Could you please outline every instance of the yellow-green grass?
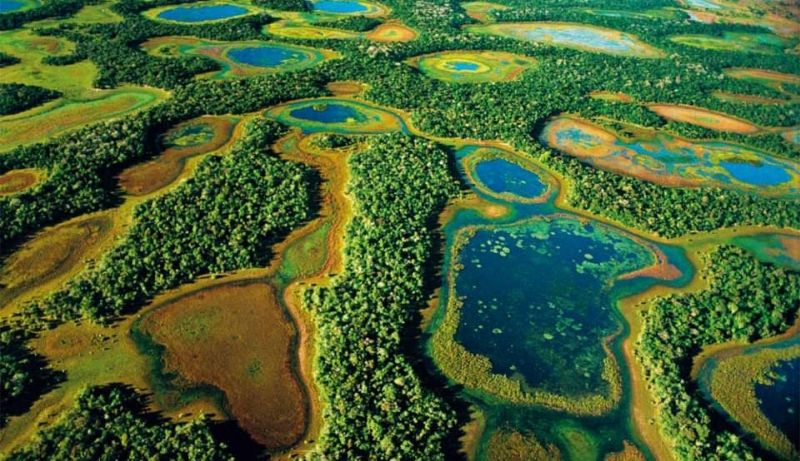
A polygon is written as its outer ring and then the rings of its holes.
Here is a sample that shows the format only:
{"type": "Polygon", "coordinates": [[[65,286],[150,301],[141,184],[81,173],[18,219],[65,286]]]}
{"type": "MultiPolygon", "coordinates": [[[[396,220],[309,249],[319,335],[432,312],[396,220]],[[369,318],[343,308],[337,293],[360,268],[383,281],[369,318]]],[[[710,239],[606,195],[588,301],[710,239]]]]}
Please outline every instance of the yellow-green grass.
{"type": "Polygon", "coordinates": [[[604,53],[614,55],[639,57],[644,58],[656,58],[664,56],[663,52],[652,46],[642,41],[635,35],[611,29],[575,23],[539,21],[535,22],[514,22],[464,26],[466,31],[471,33],[507,37],[523,41],[553,45],[585,51],[604,53]]]}
{"type": "Polygon", "coordinates": [[[535,64],[536,60],[530,57],[505,52],[487,51],[448,51],[419,56],[409,59],[406,63],[417,68],[427,76],[444,81],[458,83],[480,83],[513,80],[535,64]]]}
{"type": "Polygon", "coordinates": [[[338,57],[338,53],[332,51],[266,41],[252,41],[230,42],[204,40],[192,37],[167,36],[153,38],[140,45],[151,54],[162,57],[174,57],[184,55],[198,55],[208,57],[216,61],[221,65],[222,69],[210,75],[215,78],[236,78],[271,73],[300,70],[314,66],[325,60],[338,57]],[[229,55],[233,51],[246,48],[279,48],[291,53],[291,56],[275,65],[267,66],[257,66],[238,61],[229,55]]]}
{"type": "Polygon", "coordinates": [[[593,99],[616,102],[627,103],[633,102],[633,98],[629,95],[621,92],[616,92],[601,90],[590,92],[589,96],[593,99]]]}
{"type": "Polygon", "coordinates": [[[486,444],[483,455],[485,459],[493,461],[559,461],[562,459],[561,454],[557,447],[552,444],[544,445],[531,435],[526,435],[511,429],[500,428],[493,432],[486,444]]]}
{"type": "Polygon", "coordinates": [[[213,116],[203,116],[182,123],[167,131],[161,139],[166,148],[158,157],[148,162],[132,166],[121,173],[119,177],[120,186],[130,195],[141,196],[150,194],[174,182],[181,174],[184,169],[187,159],[219,150],[228,144],[232,139],[237,120],[231,117],[213,116]]]}
{"type": "Polygon", "coordinates": [[[85,6],[73,16],[65,19],[46,19],[34,22],[28,24],[29,27],[57,27],[61,24],[108,24],[122,22],[122,17],[115,13],[111,8],[112,2],[98,4],[85,6]]]}
{"type": "Polygon", "coordinates": [[[183,25],[217,23],[227,21],[231,19],[258,14],[262,12],[262,10],[249,4],[243,2],[210,0],[184,4],[177,4],[162,6],[150,9],[141,14],[154,21],[183,25]],[[193,21],[191,22],[166,19],[158,16],[166,11],[178,8],[196,8],[211,7],[213,6],[233,6],[242,8],[246,10],[244,13],[217,19],[211,19],[200,21],[193,21]]]}
{"type": "Polygon", "coordinates": [[[302,128],[306,132],[321,132],[345,134],[376,134],[400,131],[406,129],[402,117],[389,109],[370,103],[347,98],[334,98],[327,97],[294,101],[268,109],[264,114],[268,117],[285,124],[302,128]]]}
{"type": "Polygon", "coordinates": [[[149,106],[167,97],[167,93],[157,89],[137,87],[123,87],[116,90],[98,91],[90,97],[73,100],[69,99],[60,99],[49,104],[12,116],[0,117],[0,151],[6,150],[28,143],[44,141],[72,129],[98,121],[105,120],[149,106]]]}
{"type": "Polygon", "coordinates": [[[42,59],[46,57],[68,54],[74,50],[74,44],[60,37],[39,36],[27,29],[19,29],[10,31],[0,31],[0,51],[18,58],[20,62],[14,65],[5,67],[0,70],[0,83],[20,83],[38,86],[62,92],[67,97],[76,97],[84,95],[91,86],[97,74],[95,66],[89,61],[82,61],[74,64],[63,66],[54,66],[42,64],[42,59]]]}
{"type": "Polygon", "coordinates": [[[472,18],[481,22],[489,22],[493,21],[492,15],[488,14],[492,11],[501,11],[510,9],[509,7],[504,5],[481,1],[475,1],[462,3],[459,5],[465,10],[467,15],[472,18]]]}
{"type": "Polygon", "coordinates": [[[759,34],[737,33],[725,32],[722,37],[694,34],[677,35],[670,37],[670,40],[676,43],[696,48],[717,51],[733,51],[763,54],[776,54],[782,51],[784,44],[783,40],[776,36],[768,34],[759,34]]]}
{"type": "Polygon", "coordinates": [[[333,39],[337,40],[344,39],[355,39],[360,38],[362,34],[357,32],[313,25],[302,22],[290,21],[276,21],[265,26],[264,31],[265,33],[279,37],[294,39],[316,40],[327,39],[333,39]]]}
{"type": "Polygon", "coordinates": [[[0,175],[0,197],[19,193],[27,190],[38,184],[47,173],[42,170],[31,168],[26,169],[12,170],[0,175]]]}
{"type": "Polygon", "coordinates": [[[178,373],[181,382],[190,385],[204,384],[216,387],[224,393],[229,412],[237,419],[238,424],[258,442],[272,449],[285,448],[295,443],[304,433],[306,421],[306,397],[296,375],[293,357],[296,331],[279,304],[274,287],[262,281],[225,283],[186,294],[156,307],[143,317],[137,328],[165,348],[162,358],[166,372],[178,373]]]}
{"type": "Polygon", "coordinates": [[[785,434],[772,424],[759,407],[759,401],[755,392],[755,384],[766,382],[769,370],[781,361],[800,358],[800,343],[789,347],[763,348],[749,352],[745,347],[735,354],[723,354],[711,371],[710,388],[712,397],[725,411],[747,431],[756,435],[759,441],[767,448],[787,460],[797,459],[800,454],[785,434]]]}
{"type": "Polygon", "coordinates": [[[674,121],[692,124],[713,130],[745,134],[754,134],[761,131],[760,127],[748,121],[722,113],[699,107],[673,104],[649,104],[648,108],[663,118],[674,121]]]}

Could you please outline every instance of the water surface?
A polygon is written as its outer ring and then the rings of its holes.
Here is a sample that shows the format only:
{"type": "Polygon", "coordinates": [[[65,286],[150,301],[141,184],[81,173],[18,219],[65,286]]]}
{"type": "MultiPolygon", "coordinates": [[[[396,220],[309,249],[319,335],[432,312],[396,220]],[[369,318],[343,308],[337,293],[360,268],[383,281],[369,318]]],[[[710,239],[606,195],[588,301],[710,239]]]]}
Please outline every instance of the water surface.
{"type": "Polygon", "coordinates": [[[156,16],[161,19],[179,22],[191,23],[216,20],[225,19],[243,15],[249,12],[247,9],[240,6],[229,4],[214,4],[212,5],[186,6],[180,6],[162,11],[156,16]]]}

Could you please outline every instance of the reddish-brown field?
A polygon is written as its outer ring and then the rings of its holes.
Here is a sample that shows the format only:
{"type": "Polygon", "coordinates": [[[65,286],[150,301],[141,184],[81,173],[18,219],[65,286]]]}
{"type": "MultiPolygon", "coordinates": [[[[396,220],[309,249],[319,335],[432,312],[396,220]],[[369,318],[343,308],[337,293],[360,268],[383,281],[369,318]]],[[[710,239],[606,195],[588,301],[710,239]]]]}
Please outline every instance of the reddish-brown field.
{"type": "Polygon", "coordinates": [[[33,169],[25,169],[21,170],[13,170],[1,175],[0,176],[0,196],[15,194],[26,190],[32,187],[41,179],[42,175],[40,171],[33,169]]]}
{"type": "Polygon", "coordinates": [[[213,133],[212,137],[197,144],[182,145],[178,144],[169,146],[154,160],[134,166],[124,171],[119,177],[120,186],[129,194],[137,196],[146,195],[169,185],[179,177],[187,160],[192,157],[218,150],[224,146],[231,140],[236,124],[233,119],[224,117],[205,116],[182,123],[164,134],[167,138],[172,134],[191,126],[199,126],[208,127],[213,133]]]}
{"type": "Polygon", "coordinates": [[[248,280],[220,284],[184,295],[156,307],[141,321],[140,330],[164,347],[163,363],[165,371],[178,373],[180,385],[210,385],[224,392],[228,411],[255,440],[271,449],[287,447],[295,443],[304,434],[307,418],[307,399],[295,371],[295,345],[297,333],[277,300],[274,286],[259,280],[248,280]]]}

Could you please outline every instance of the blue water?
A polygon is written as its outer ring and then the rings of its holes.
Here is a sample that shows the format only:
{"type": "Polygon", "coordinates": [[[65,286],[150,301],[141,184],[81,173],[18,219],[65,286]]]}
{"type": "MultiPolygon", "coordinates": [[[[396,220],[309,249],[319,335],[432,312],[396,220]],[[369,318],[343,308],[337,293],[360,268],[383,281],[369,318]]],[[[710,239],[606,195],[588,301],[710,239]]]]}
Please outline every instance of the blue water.
{"type": "Polygon", "coordinates": [[[312,105],[293,110],[288,114],[293,118],[331,124],[344,123],[351,119],[358,121],[364,120],[364,115],[354,108],[349,106],[332,103],[324,103],[326,104],[312,105]]]}
{"type": "Polygon", "coordinates": [[[620,274],[643,267],[652,262],[652,256],[645,248],[610,228],[584,224],[573,218],[557,218],[517,226],[478,230],[468,241],[459,254],[459,260],[463,267],[456,275],[456,296],[463,299],[460,322],[454,338],[470,351],[490,358],[494,372],[523,379],[524,384],[564,395],[595,394],[608,388],[601,376],[606,355],[602,347],[604,338],[619,328],[621,319],[615,309],[613,281],[620,274]]]}
{"type": "Polygon", "coordinates": [[[633,39],[626,35],[614,36],[609,36],[604,32],[587,27],[577,26],[567,28],[536,24],[522,25],[517,29],[513,31],[513,35],[523,39],[538,42],[551,42],[562,45],[609,52],[625,53],[641,48],[633,39]]]}
{"type": "Polygon", "coordinates": [[[790,360],[780,361],[772,370],[774,379],[771,385],[755,384],[755,390],[756,396],[759,400],[759,407],[766,417],[788,437],[796,447],[800,447],[800,358],[790,360]]]}
{"type": "Polygon", "coordinates": [[[503,159],[492,159],[479,162],[475,167],[475,173],[479,181],[492,191],[500,194],[505,193],[509,193],[526,198],[533,198],[539,196],[546,190],[546,186],[540,180],[536,174],[516,164],[503,159]]]}
{"type": "Polygon", "coordinates": [[[162,11],[157,17],[161,19],[169,20],[179,22],[191,23],[229,18],[244,15],[249,11],[245,8],[240,6],[227,4],[221,4],[217,5],[181,6],[162,11]]]}
{"type": "Polygon", "coordinates": [[[353,14],[366,12],[369,9],[364,5],[354,1],[334,1],[324,0],[314,4],[314,10],[327,13],[344,14],[353,14]]]}
{"type": "Polygon", "coordinates": [[[22,2],[14,0],[0,0],[0,13],[6,13],[15,11],[23,8],[26,5],[22,2]]]}
{"type": "Polygon", "coordinates": [[[456,71],[474,71],[478,70],[479,66],[477,63],[470,62],[466,61],[451,61],[446,65],[450,68],[456,71]]]}
{"type": "Polygon", "coordinates": [[[790,180],[791,176],[787,171],[779,166],[765,164],[763,163],[758,165],[742,162],[735,162],[721,161],[720,165],[732,175],[736,180],[754,185],[763,186],[771,186],[780,184],[790,180]]]}
{"type": "Polygon", "coordinates": [[[235,61],[253,66],[262,67],[276,67],[288,61],[304,59],[304,54],[279,46],[259,46],[236,48],[232,49],[228,52],[228,56],[235,61]]]}

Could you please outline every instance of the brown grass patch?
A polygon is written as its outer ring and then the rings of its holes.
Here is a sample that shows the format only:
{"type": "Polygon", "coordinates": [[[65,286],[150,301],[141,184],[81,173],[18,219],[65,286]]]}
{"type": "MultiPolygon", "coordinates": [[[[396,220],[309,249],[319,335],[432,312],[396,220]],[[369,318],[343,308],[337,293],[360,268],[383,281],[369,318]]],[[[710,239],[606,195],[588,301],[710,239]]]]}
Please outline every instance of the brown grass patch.
{"type": "Polygon", "coordinates": [[[417,32],[414,30],[399,22],[387,22],[378,26],[370,32],[366,34],[366,38],[373,41],[385,43],[396,42],[407,42],[415,40],[417,37],[417,32]]]}
{"type": "Polygon", "coordinates": [[[32,169],[27,169],[13,170],[1,175],[0,176],[0,196],[10,195],[24,191],[30,188],[40,181],[44,174],[42,170],[32,169]]]}
{"type": "Polygon", "coordinates": [[[265,282],[248,281],[218,285],[177,298],[156,308],[142,320],[140,329],[166,348],[163,357],[165,370],[177,373],[185,384],[207,384],[220,389],[225,395],[229,410],[239,423],[255,440],[269,448],[279,448],[293,445],[303,434],[307,418],[306,399],[293,367],[294,349],[297,333],[279,304],[273,287],[265,282]]]}
{"type": "Polygon", "coordinates": [[[181,174],[188,158],[212,152],[219,149],[226,145],[232,138],[236,123],[230,118],[210,116],[205,116],[182,123],[169,131],[164,135],[168,136],[173,132],[183,129],[187,126],[200,124],[211,127],[214,136],[208,141],[198,145],[168,147],[157,159],[131,167],[122,172],[119,177],[120,186],[129,194],[136,196],[146,195],[162,188],[174,182],[181,174]]]}
{"type": "Polygon", "coordinates": [[[668,120],[692,124],[713,130],[745,134],[753,134],[762,130],[759,127],[745,120],[721,113],[698,107],[680,105],[664,104],[652,104],[647,107],[660,116],[668,120]]]}

